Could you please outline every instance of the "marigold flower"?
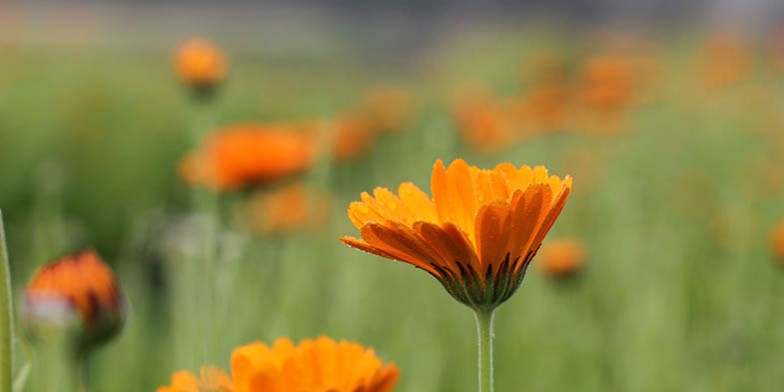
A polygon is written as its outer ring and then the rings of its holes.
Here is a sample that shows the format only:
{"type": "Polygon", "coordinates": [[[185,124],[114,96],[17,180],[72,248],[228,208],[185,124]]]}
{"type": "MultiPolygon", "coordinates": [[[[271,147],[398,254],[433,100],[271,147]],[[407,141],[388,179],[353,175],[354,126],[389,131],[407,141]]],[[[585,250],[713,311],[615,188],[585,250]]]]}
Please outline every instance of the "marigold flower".
{"type": "Polygon", "coordinates": [[[332,153],[336,160],[348,160],[358,158],[368,151],[372,145],[376,135],[370,123],[365,117],[356,115],[346,115],[332,122],[333,129],[335,133],[332,148],[332,153]]]}
{"type": "Polygon", "coordinates": [[[552,278],[561,278],[573,275],[581,270],[585,262],[586,254],[585,246],[579,240],[567,238],[549,242],[543,246],[540,256],[540,266],[542,271],[548,276],[552,278]]]}
{"type": "Polygon", "coordinates": [[[362,111],[374,129],[380,132],[387,132],[401,129],[408,120],[410,114],[411,98],[408,92],[404,89],[392,86],[378,86],[369,90],[365,96],[362,103],[362,111]]]}
{"type": "Polygon", "coordinates": [[[187,371],[179,371],[172,374],[170,386],[160,387],[155,392],[229,392],[233,391],[233,384],[231,378],[221,369],[209,366],[201,367],[199,377],[187,371]]]}
{"type": "Polygon", "coordinates": [[[780,262],[784,263],[784,221],[781,221],[774,229],[771,237],[772,245],[772,250],[774,258],[780,262]]]}
{"type": "Polygon", "coordinates": [[[192,38],[180,45],[175,54],[174,61],[174,70],[181,81],[187,85],[199,89],[209,89],[221,83],[226,76],[229,67],[227,58],[221,49],[206,39],[200,38],[192,38]]]}
{"type": "Polygon", "coordinates": [[[82,253],[64,257],[39,269],[27,286],[24,295],[23,319],[34,334],[38,328],[54,325],[61,325],[65,327],[76,327],[80,334],[79,338],[85,344],[97,343],[112,337],[122,328],[125,316],[124,298],[112,271],[101,259],[95,251],[87,251],[82,253]]]}
{"type": "Polygon", "coordinates": [[[272,232],[287,232],[307,226],[317,226],[324,223],[328,217],[329,202],[328,198],[301,184],[292,184],[272,192],[260,191],[252,195],[248,202],[246,214],[249,218],[251,227],[256,231],[265,233],[272,232]]]}
{"type": "Polygon", "coordinates": [[[515,117],[519,117],[520,113],[518,110],[509,110],[519,108],[500,104],[486,97],[473,97],[469,99],[464,99],[457,103],[454,113],[455,119],[463,141],[469,145],[483,151],[494,151],[510,145],[516,139],[515,124],[515,117]]]}
{"type": "Polygon", "coordinates": [[[312,133],[307,125],[262,125],[245,124],[228,127],[218,131],[205,142],[201,149],[186,156],[181,165],[181,174],[188,184],[212,187],[221,190],[228,190],[258,182],[270,181],[285,176],[302,172],[310,167],[316,156],[316,151],[312,133]]]}
{"type": "Polygon", "coordinates": [[[340,240],[352,247],[384,257],[409,263],[426,271],[436,278],[455,299],[475,309],[493,309],[511,297],[522,282],[526,270],[536,253],[541,243],[565,205],[572,187],[572,177],[549,176],[543,165],[533,168],[503,163],[490,170],[479,169],[459,159],[452,162],[447,170],[440,159],[434,166],[431,179],[432,199],[412,183],[400,184],[397,195],[384,188],[375,188],[373,196],[363,192],[360,201],[351,203],[347,213],[353,224],[360,230],[361,239],[344,237],[340,240]]]}
{"type": "Polygon", "coordinates": [[[588,59],[583,65],[582,74],[584,84],[582,98],[585,104],[596,110],[616,111],[624,108],[632,101],[637,84],[637,77],[632,59],[626,56],[616,55],[603,55],[588,59]]]}
{"type": "Polygon", "coordinates": [[[728,34],[721,34],[713,37],[707,41],[702,51],[698,72],[700,73],[706,86],[711,87],[725,87],[740,82],[747,74],[752,64],[751,56],[746,45],[740,37],[728,34]]]}
{"type": "Polygon", "coordinates": [[[191,392],[214,391],[253,392],[291,392],[296,391],[319,392],[386,392],[392,390],[399,377],[399,369],[393,364],[384,364],[372,350],[355,343],[342,341],[338,343],[327,337],[320,337],[314,340],[306,339],[296,346],[287,338],[280,338],[271,346],[257,342],[238,347],[233,352],[231,358],[232,379],[216,368],[202,368],[201,379],[188,372],[176,372],[172,377],[171,386],[158,388],[157,392],[191,392]]]}

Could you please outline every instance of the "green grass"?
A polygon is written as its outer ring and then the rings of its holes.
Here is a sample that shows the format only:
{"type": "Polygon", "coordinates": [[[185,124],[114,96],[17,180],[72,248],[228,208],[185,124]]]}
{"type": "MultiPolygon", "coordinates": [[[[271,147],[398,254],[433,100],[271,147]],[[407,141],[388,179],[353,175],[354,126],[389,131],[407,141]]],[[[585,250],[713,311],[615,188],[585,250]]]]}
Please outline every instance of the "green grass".
{"type": "MultiPolygon", "coordinates": [[[[92,391],[151,390],[167,382],[172,371],[213,363],[227,368],[230,351],[239,344],[285,336],[297,339],[322,335],[362,342],[402,368],[399,391],[470,391],[475,389],[476,341],[472,311],[453,301],[436,281],[418,269],[351,250],[336,239],[357,233],[344,212],[361,191],[411,180],[427,190],[430,169],[436,158],[464,157],[480,167],[508,160],[516,164],[545,164],[552,173],[574,175],[576,191],[549,237],[574,236],[584,240],[591,254],[584,274],[569,282],[549,281],[533,267],[519,292],[496,313],[496,391],[593,391],[775,391],[784,383],[779,361],[784,353],[784,270],[770,260],[768,239],[773,222],[784,215],[783,190],[755,169],[757,160],[767,160],[784,169],[775,147],[784,137],[783,121],[772,136],[759,136],[759,118],[769,118],[783,98],[777,75],[759,68],[750,80],[719,93],[701,94],[694,71],[686,65],[696,49],[673,42],[662,55],[663,70],[650,100],[633,109],[627,129],[616,138],[570,133],[537,136],[492,155],[476,153],[458,142],[447,108],[449,89],[467,80],[485,83],[504,93],[515,92],[520,64],[553,40],[504,35],[494,46],[465,40],[432,53],[432,70],[410,69],[406,75],[375,74],[350,60],[270,61],[247,54],[234,57],[232,75],[216,105],[217,122],[272,121],[339,113],[358,100],[367,84],[405,77],[417,99],[415,116],[405,133],[386,135],[367,158],[319,169],[304,179],[332,193],[329,222],[319,230],[272,237],[255,236],[232,222],[232,209],[246,194],[221,195],[220,247],[205,277],[171,234],[190,215],[189,190],[180,181],[175,167],[188,146],[188,109],[185,96],[170,76],[167,52],[16,49],[0,67],[0,201],[5,217],[16,298],[36,267],[66,252],[94,246],[116,269],[130,303],[129,319],[121,337],[94,355],[88,369],[92,391]],[[773,98],[760,106],[749,100],[762,89],[773,98]],[[597,157],[587,163],[574,160],[575,150],[597,157]]],[[[30,377],[45,377],[45,370],[33,368],[30,377]]],[[[19,349],[18,368],[27,356],[19,349]]]]}

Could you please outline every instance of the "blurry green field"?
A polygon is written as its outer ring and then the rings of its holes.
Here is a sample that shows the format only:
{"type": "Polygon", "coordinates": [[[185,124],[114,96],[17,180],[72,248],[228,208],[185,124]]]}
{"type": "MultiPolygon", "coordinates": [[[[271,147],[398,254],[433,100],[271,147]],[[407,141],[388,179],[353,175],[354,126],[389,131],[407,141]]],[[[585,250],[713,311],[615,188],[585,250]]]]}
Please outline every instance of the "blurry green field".
{"type": "MultiPolygon", "coordinates": [[[[232,72],[214,111],[218,124],[335,115],[357,100],[369,84],[391,82],[410,87],[417,109],[405,132],[384,135],[365,158],[337,165],[322,165],[305,177],[308,182],[333,194],[329,221],[323,229],[282,236],[257,236],[233,224],[233,208],[245,195],[240,192],[220,196],[222,223],[217,273],[206,277],[166,242],[174,228],[190,214],[190,190],[179,179],[176,164],[189,147],[187,128],[192,117],[185,95],[171,75],[168,51],[18,48],[0,48],[0,202],[5,217],[15,294],[20,292],[36,267],[69,251],[94,246],[115,269],[131,304],[129,320],[120,337],[93,357],[88,373],[93,391],[149,391],[167,382],[172,371],[211,363],[226,367],[231,350],[239,344],[285,336],[297,339],[322,335],[362,342],[401,367],[400,391],[474,391],[476,335],[471,311],[453,301],[433,278],[408,266],[355,251],[338,242],[340,236],[357,234],[344,212],[361,191],[411,180],[426,190],[433,161],[463,157],[472,164],[487,167],[503,161],[546,165],[552,173],[573,175],[575,192],[549,237],[572,236],[584,240],[590,253],[584,274],[568,282],[549,281],[533,267],[520,290],[496,316],[496,383],[498,391],[779,391],[784,382],[780,361],[784,352],[784,269],[770,260],[770,227],[784,214],[784,189],[772,177],[784,173],[783,127],[763,131],[784,102],[780,75],[760,66],[745,82],[715,93],[701,93],[690,61],[698,47],[688,41],[663,45],[661,77],[648,100],[633,109],[627,129],[614,137],[567,132],[534,136],[496,154],[481,154],[459,143],[449,112],[449,93],[465,81],[483,83],[504,94],[518,89],[520,65],[555,41],[505,36],[489,45],[465,39],[404,68],[375,70],[351,59],[269,59],[246,52],[232,53],[232,72]],[[591,161],[575,159],[575,150],[598,158],[591,161]],[[779,169],[773,174],[763,172],[766,162],[779,169]],[[211,287],[192,286],[201,280],[211,287]]],[[[20,344],[19,363],[28,359],[20,344]]]]}

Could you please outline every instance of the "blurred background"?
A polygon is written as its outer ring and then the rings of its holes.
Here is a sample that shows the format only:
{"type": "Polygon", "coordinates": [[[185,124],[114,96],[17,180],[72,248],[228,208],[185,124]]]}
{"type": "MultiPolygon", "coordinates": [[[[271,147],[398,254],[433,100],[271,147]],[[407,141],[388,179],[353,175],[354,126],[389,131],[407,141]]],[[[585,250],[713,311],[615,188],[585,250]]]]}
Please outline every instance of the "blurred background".
{"type": "MultiPolygon", "coordinates": [[[[151,390],[168,382],[171,372],[211,363],[227,368],[231,350],[240,344],[286,336],[296,339],[321,335],[361,342],[401,367],[400,391],[467,391],[475,389],[475,333],[471,311],[454,302],[432,278],[403,264],[354,251],[337,241],[340,236],[358,236],[345,210],[362,192],[411,180],[428,192],[430,171],[435,160],[461,157],[482,168],[502,162],[547,166],[551,174],[574,176],[574,193],[517,294],[496,313],[496,380],[497,390],[774,391],[784,384],[779,362],[784,352],[784,96],[784,3],[773,0],[674,1],[585,0],[535,1],[516,4],[500,1],[271,1],[265,2],[181,1],[3,1],[0,5],[0,203],[6,223],[14,291],[18,296],[38,266],[72,252],[93,247],[114,269],[130,303],[125,331],[93,357],[88,367],[92,390],[151,390]],[[189,171],[189,157],[202,157],[232,131],[282,129],[295,133],[305,125],[316,155],[294,173],[253,177],[219,188],[189,171]],[[188,84],[174,64],[180,45],[196,36],[207,39],[225,56],[229,71],[205,93],[188,84]]],[[[272,147],[253,145],[249,152],[263,162],[272,147]]],[[[29,360],[24,335],[20,334],[19,363],[29,360]]],[[[30,378],[45,377],[45,370],[33,368],[30,378]]]]}

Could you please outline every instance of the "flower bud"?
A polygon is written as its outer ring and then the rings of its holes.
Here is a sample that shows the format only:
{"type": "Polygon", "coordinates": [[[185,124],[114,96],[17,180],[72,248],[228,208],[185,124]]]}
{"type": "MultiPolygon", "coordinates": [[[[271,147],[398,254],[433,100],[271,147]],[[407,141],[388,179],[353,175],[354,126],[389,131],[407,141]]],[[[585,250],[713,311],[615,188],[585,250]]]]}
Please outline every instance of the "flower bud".
{"type": "Polygon", "coordinates": [[[125,315],[125,303],[122,292],[111,269],[104,263],[95,251],[90,250],[78,254],[66,256],[39,269],[26,287],[23,302],[23,321],[35,338],[44,338],[49,331],[65,331],[72,333],[79,349],[86,349],[110,339],[120,331],[124,323],[125,315]]]}

